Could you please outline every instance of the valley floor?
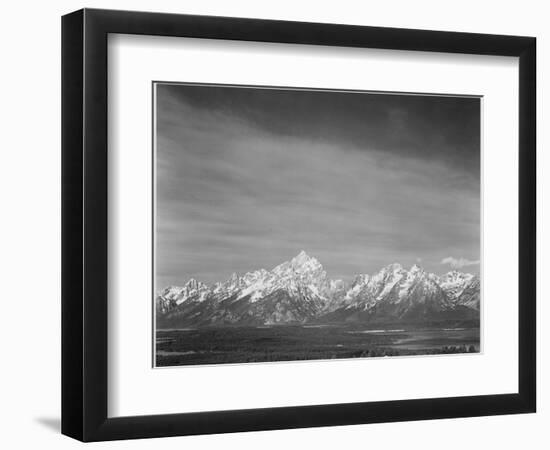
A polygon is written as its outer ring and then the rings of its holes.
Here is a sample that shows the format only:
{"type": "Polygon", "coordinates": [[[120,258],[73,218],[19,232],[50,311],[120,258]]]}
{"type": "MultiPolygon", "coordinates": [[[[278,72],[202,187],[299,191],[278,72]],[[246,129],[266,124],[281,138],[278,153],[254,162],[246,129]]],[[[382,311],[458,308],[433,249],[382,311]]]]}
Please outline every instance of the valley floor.
{"type": "Polygon", "coordinates": [[[156,366],[202,365],[233,363],[288,361],[391,356],[425,355],[455,353],[476,353],[480,351],[480,330],[476,323],[439,323],[428,328],[411,325],[323,325],[289,325],[250,327],[206,327],[194,329],[158,329],[156,337],[156,366]]]}

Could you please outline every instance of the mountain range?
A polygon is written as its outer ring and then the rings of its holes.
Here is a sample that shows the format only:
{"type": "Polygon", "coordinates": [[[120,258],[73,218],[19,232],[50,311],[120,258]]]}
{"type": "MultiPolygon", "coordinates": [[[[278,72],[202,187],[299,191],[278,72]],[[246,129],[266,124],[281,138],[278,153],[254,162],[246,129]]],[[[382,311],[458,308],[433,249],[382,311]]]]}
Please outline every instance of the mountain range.
{"type": "Polygon", "coordinates": [[[210,286],[191,278],[183,287],[169,286],[160,291],[155,300],[157,328],[195,327],[213,325],[265,325],[307,323],[423,323],[447,320],[480,320],[480,280],[478,276],[453,270],[442,276],[429,273],[415,263],[408,271],[399,264],[391,264],[372,275],[361,274],[356,276],[351,284],[329,279],[320,262],[302,251],[294,258],[277,266],[270,271],[262,269],[247,273],[243,276],[234,274],[227,280],[210,286]]]}

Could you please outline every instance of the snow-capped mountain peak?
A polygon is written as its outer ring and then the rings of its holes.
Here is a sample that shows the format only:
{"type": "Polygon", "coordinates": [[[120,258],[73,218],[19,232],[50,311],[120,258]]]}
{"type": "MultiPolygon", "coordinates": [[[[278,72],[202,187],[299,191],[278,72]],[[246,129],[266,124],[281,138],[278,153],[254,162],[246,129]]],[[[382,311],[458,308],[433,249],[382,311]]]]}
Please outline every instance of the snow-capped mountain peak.
{"type": "Polygon", "coordinates": [[[158,294],[156,303],[157,311],[163,312],[167,311],[188,301],[193,302],[202,302],[208,297],[210,290],[206,284],[205,284],[192,278],[182,287],[176,286],[169,286],[164,289],[158,294]]]}
{"type": "Polygon", "coordinates": [[[304,263],[306,263],[313,259],[314,260],[316,259],[311,257],[303,250],[302,249],[293,259],[292,257],[291,263],[294,264],[300,265],[304,263]]]}
{"type": "Polygon", "coordinates": [[[305,273],[315,271],[322,271],[323,267],[317,259],[308,255],[305,251],[301,251],[300,253],[289,261],[287,261],[275,267],[272,272],[275,273],[288,273],[289,271],[301,273],[305,273]]]}
{"type": "Polygon", "coordinates": [[[462,282],[467,281],[472,279],[473,275],[469,273],[466,273],[460,272],[456,270],[452,270],[441,277],[443,281],[456,283],[457,282],[462,282]]]}

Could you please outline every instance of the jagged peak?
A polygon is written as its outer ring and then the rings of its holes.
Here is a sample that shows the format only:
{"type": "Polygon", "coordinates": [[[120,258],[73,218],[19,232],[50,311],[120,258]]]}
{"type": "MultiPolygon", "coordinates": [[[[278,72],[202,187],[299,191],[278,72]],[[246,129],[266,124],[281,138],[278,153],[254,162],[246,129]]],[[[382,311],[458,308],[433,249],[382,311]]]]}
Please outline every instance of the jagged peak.
{"type": "Polygon", "coordinates": [[[157,293],[158,296],[163,297],[170,294],[171,293],[180,291],[184,288],[180,286],[170,285],[169,285],[159,290],[157,293]]]}
{"type": "Polygon", "coordinates": [[[205,284],[199,281],[194,278],[190,278],[185,285],[185,287],[205,286],[206,286],[205,284]]]}
{"type": "Polygon", "coordinates": [[[199,281],[194,278],[190,278],[183,286],[171,285],[165,287],[158,292],[158,296],[167,296],[172,295],[186,291],[199,290],[208,289],[208,286],[200,281],[199,281]]]}
{"type": "Polygon", "coordinates": [[[301,252],[289,261],[287,261],[275,267],[272,272],[276,274],[290,270],[296,272],[307,272],[312,271],[322,270],[322,265],[316,258],[309,256],[306,252],[302,250],[301,252]]]}
{"type": "Polygon", "coordinates": [[[435,275],[432,274],[425,271],[423,267],[422,267],[418,264],[413,264],[413,265],[408,272],[407,277],[409,278],[418,279],[422,279],[426,278],[431,280],[435,279],[435,275]]]}
{"type": "Polygon", "coordinates": [[[301,250],[293,259],[292,257],[291,263],[296,264],[302,264],[304,263],[312,260],[317,261],[314,257],[309,256],[304,250],[301,250]]]}
{"type": "Polygon", "coordinates": [[[378,272],[381,273],[393,273],[400,272],[404,270],[402,265],[398,263],[391,263],[384,267],[378,272]]]}
{"type": "Polygon", "coordinates": [[[355,276],[352,282],[352,286],[355,286],[361,284],[367,284],[371,277],[367,274],[359,274],[355,276]]]}
{"type": "Polygon", "coordinates": [[[233,272],[229,278],[219,285],[224,288],[235,288],[239,286],[242,282],[242,280],[240,276],[235,272],[233,272]]]}
{"type": "Polygon", "coordinates": [[[448,272],[441,277],[444,278],[448,280],[452,279],[463,278],[472,278],[475,276],[471,274],[459,271],[455,269],[448,272]]]}

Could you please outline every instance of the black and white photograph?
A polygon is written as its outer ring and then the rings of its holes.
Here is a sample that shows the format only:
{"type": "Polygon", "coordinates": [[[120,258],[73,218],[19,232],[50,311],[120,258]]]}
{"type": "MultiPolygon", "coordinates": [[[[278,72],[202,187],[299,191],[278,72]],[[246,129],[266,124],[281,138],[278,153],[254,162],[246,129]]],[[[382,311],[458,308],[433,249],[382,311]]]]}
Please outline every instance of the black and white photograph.
{"type": "Polygon", "coordinates": [[[155,367],[167,366],[475,353],[481,350],[480,162],[481,98],[461,96],[154,82],[154,239],[155,367]]]}

